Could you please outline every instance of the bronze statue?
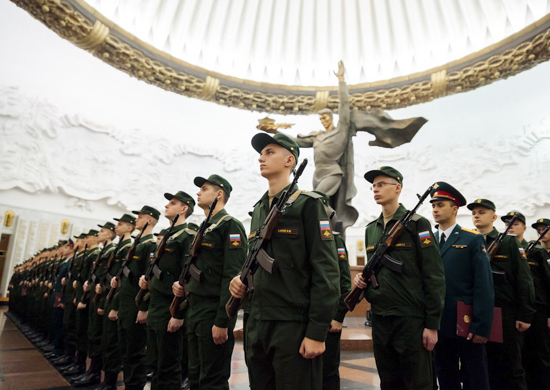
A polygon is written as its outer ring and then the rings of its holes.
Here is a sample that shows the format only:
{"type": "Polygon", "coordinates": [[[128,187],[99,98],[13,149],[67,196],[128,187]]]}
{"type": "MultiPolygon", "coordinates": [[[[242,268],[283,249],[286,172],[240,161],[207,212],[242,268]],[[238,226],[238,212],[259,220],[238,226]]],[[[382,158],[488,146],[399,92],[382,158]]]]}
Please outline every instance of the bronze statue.
{"type": "Polygon", "coordinates": [[[354,182],[354,163],[353,138],[358,131],[366,131],[377,138],[368,145],[392,148],[410,142],[414,136],[427,120],[421,117],[402,120],[394,120],[386,113],[379,109],[364,111],[358,111],[350,112],[348,88],[344,78],[345,70],[344,64],[340,60],[338,70],[335,74],[339,81],[339,121],[336,128],[333,121],[333,113],[329,108],[318,111],[324,130],[304,135],[298,135],[295,139],[300,147],[314,147],[314,153],[315,171],[313,181],[313,188],[331,197],[331,205],[336,211],[337,221],[342,224],[336,229],[343,232],[347,227],[353,225],[358,217],[358,211],[350,204],[357,191],[354,182]]]}

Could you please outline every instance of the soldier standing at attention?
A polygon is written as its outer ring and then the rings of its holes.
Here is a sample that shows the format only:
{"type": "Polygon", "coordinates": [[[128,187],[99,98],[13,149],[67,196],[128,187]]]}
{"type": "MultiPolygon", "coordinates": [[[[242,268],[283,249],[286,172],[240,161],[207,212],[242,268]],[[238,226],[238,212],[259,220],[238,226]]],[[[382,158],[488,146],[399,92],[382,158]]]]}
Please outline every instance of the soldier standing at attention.
{"type": "Polygon", "coordinates": [[[175,194],[165,193],[164,197],[169,201],[165,208],[165,217],[171,221],[179,214],[178,220],[171,230],[162,256],[152,278],[148,282],[143,275],[139,283],[141,288],[150,291],[150,300],[147,319],[148,354],[155,364],[151,385],[151,389],[168,390],[179,390],[182,384],[181,367],[183,340],[187,338],[183,318],[173,318],[170,313],[170,305],[173,298],[172,285],[178,278],[183,268],[186,254],[189,249],[198,227],[185,221],[192,214],[195,203],[192,197],[183,191],[179,191],[175,194]]]}
{"type": "MultiPolygon", "coordinates": [[[[402,272],[398,273],[383,266],[377,276],[380,287],[376,290],[370,285],[365,296],[372,306],[373,342],[375,358],[381,381],[381,389],[422,389],[431,390],[433,386],[433,368],[431,352],[438,341],[438,334],[443,309],[445,286],[445,280],[442,261],[428,220],[415,214],[389,254],[394,260],[402,262],[402,272]]],[[[364,177],[372,186],[375,202],[383,208],[379,218],[367,225],[365,235],[368,259],[372,256],[380,240],[407,211],[399,201],[403,183],[403,175],[393,167],[385,166],[366,173],[364,177]]],[[[357,274],[354,283],[361,288],[367,287],[362,274],[357,274]]]]}
{"type": "Polygon", "coordinates": [[[132,211],[137,215],[136,222],[136,229],[143,231],[140,241],[132,258],[126,264],[120,282],[113,278],[111,282],[111,288],[117,288],[120,283],[118,310],[119,332],[119,347],[121,352],[124,376],[124,383],[127,390],[142,390],[146,382],[146,375],[145,356],[147,340],[146,326],[148,299],[143,301],[140,307],[136,307],[135,298],[140,289],[138,283],[140,277],[145,273],[149,263],[150,255],[155,252],[156,245],[153,234],[153,229],[159,218],[161,212],[149,206],[144,206],[138,211],[132,211]],[[147,228],[143,230],[147,222],[147,228]]]}
{"type": "MultiPolygon", "coordinates": [[[[340,297],[339,274],[334,237],[319,194],[297,190],[297,186],[290,188],[290,175],[295,167],[299,156],[299,148],[294,140],[282,134],[277,134],[272,137],[266,134],[256,134],[252,140],[252,145],[259,154],[260,174],[268,180],[269,189],[254,206],[251,225],[251,243],[259,237],[258,233],[270,210],[285,189],[291,193],[290,204],[279,220],[272,238],[266,246],[266,252],[278,263],[278,270],[271,274],[260,266],[254,274],[254,291],[250,304],[250,312],[246,327],[246,352],[251,389],[321,389],[323,377],[322,359],[328,330],[337,308],[340,297]]],[[[234,297],[241,298],[247,289],[237,275],[231,282],[230,291],[234,297]]]]}
{"type": "MultiPolygon", "coordinates": [[[[200,188],[197,194],[197,204],[208,216],[210,206],[217,196],[218,201],[210,220],[210,227],[206,230],[199,255],[194,265],[202,272],[204,279],[201,283],[191,277],[188,284],[189,298],[188,296],[187,326],[189,357],[189,383],[191,389],[229,389],[228,381],[231,369],[231,357],[234,346],[233,330],[237,318],[229,319],[224,307],[230,296],[228,287],[231,280],[240,270],[246,258],[247,246],[245,231],[241,222],[228,214],[224,207],[228,202],[232,189],[230,182],[215,173],[207,178],[196,177],[193,182],[200,188]]],[[[184,290],[176,281],[173,285],[173,291],[176,296],[183,296],[184,290]]]]}
{"type": "MultiPolygon", "coordinates": [[[[487,352],[490,386],[494,389],[526,390],[525,373],[522,366],[521,359],[522,333],[529,329],[534,311],[534,287],[523,248],[520,253],[519,243],[514,236],[506,235],[503,240],[498,250],[490,263],[491,264],[495,297],[495,306],[502,308],[503,343],[489,342],[486,347],[487,352]]],[[[497,217],[495,204],[487,199],[478,199],[467,206],[472,213],[473,224],[485,238],[488,248],[500,234],[493,225],[497,217]]]]}
{"type": "MultiPolygon", "coordinates": [[[[550,263],[550,254],[539,244],[534,247],[528,254],[528,263],[530,267],[535,289],[535,313],[531,322],[531,326],[525,333],[525,337],[522,356],[523,366],[526,372],[526,381],[529,390],[550,390],[550,263]]],[[[550,219],[538,219],[532,226],[537,232],[537,236],[543,233],[546,227],[550,225],[550,219]]],[[[546,244],[550,243],[550,232],[548,232],[542,237],[541,242],[546,244]]]]}
{"type": "Polygon", "coordinates": [[[486,343],[489,337],[493,318],[494,295],[491,268],[483,236],[477,232],[460,227],[455,221],[459,207],[466,205],[466,200],[458,190],[444,182],[436,182],[431,194],[432,212],[435,222],[440,225],[435,237],[438,242],[445,272],[446,289],[444,310],[439,333],[439,341],[435,348],[435,361],[440,390],[461,390],[461,370],[463,373],[464,387],[473,390],[490,390],[487,365],[486,343]],[[457,301],[473,306],[473,318],[470,324],[470,332],[467,338],[457,337],[457,301]]]}

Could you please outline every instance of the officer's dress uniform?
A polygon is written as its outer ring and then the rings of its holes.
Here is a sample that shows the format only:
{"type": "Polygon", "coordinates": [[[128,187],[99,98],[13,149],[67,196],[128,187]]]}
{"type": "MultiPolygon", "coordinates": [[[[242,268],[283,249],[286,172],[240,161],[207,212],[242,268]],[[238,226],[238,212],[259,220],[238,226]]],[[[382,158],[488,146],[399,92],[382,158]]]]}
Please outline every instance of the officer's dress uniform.
{"type": "MultiPolygon", "coordinates": [[[[441,258],[428,220],[415,214],[393,248],[389,251],[389,255],[397,261],[403,262],[401,274],[383,266],[377,275],[379,288],[368,287],[366,297],[372,307],[373,343],[376,362],[381,381],[381,389],[432,389],[433,374],[431,353],[424,348],[422,341],[424,328],[435,330],[439,329],[443,307],[445,280],[441,258]]],[[[382,213],[378,219],[367,225],[365,236],[368,260],[372,256],[380,240],[406,213],[405,207],[401,204],[385,227],[382,213]]]]}
{"type": "MultiPolygon", "coordinates": [[[[339,332],[328,332],[325,344],[325,351],[322,356],[323,364],[323,390],[340,390],[340,384],[339,368],[340,362],[340,347],[341,331],[339,332]]],[[[338,261],[338,265],[340,277],[340,288],[341,296],[338,302],[338,307],[333,320],[343,324],[344,318],[348,311],[344,300],[351,290],[351,278],[348,254],[344,239],[341,234],[337,232],[333,232],[337,251],[336,256],[338,261]]]]}
{"type": "MultiPolygon", "coordinates": [[[[86,307],[76,311],[77,337],[77,351],[81,354],[87,355],[89,348],[88,332],[89,318],[89,305],[86,305],[86,307]]],[[[99,253],[99,248],[97,247],[87,251],[82,261],[81,267],[77,281],[76,296],[76,305],[81,302],[84,294],[83,286],[89,277],[89,275],[92,271],[93,264],[99,253]]]]}
{"type": "Polygon", "coordinates": [[[149,300],[144,300],[139,308],[136,307],[135,298],[140,289],[138,283],[139,279],[145,272],[149,264],[150,256],[156,250],[156,245],[153,234],[150,234],[142,237],[140,242],[137,247],[133,257],[129,260],[123,273],[120,287],[118,293],[119,305],[118,309],[119,325],[119,342],[122,358],[124,377],[124,382],[127,389],[131,390],[143,388],[146,382],[146,377],[145,356],[147,339],[146,328],[145,324],[136,323],[136,319],[139,311],[148,311],[149,300]]]}
{"type": "Polygon", "coordinates": [[[165,250],[149,283],[150,299],[147,322],[148,353],[153,357],[155,368],[151,384],[151,389],[168,390],[179,390],[181,385],[181,364],[183,340],[187,338],[185,323],[177,332],[167,332],[168,322],[172,317],[170,313],[170,306],[174,297],[172,291],[172,284],[179,279],[184,264],[185,258],[198,228],[195,224],[186,223],[173,227],[167,240],[165,250]]]}
{"type": "MultiPolygon", "coordinates": [[[[312,192],[298,192],[297,186],[289,189],[293,203],[287,207],[280,219],[266,248],[267,253],[278,263],[278,270],[272,274],[259,266],[254,275],[254,291],[250,304],[250,312],[246,330],[246,351],[251,389],[320,389],[322,385],[322,355],[312,359],[305,359],[298,353],[304,337],[321,342],[325,342],[331,321],[334,317],[340,296],[339,275],[334,238],[320,195],[312,192]]],[[[278,200],[282,192],[275,195],[271,204],[267,191],[255,205],[252,216],[250,246],[259,238],[258,233],[271,208],[278,200]]]]}
{"type": "Polygon", "coordinates": [[[233,330],[236,322],[236,317],[230,320],[225,312],[225,305],[230,298],[229,285],[232,278],[238,274],[246,258],[247,244],[244,226],[222,208],[210,220],[211,225],[204,236],[201,249],[195,264],[205,277],[201,284],[192,277],[188,283],[189,299],[189,308],[187,312],[187,326],[189,357],[189,380],[191,389],[229,389],[228,382],[230,375],[231,357],[234,346],[233,330]],[[215,345],[212,336],[212,328],[214,326],[228,329],[228,340],[220,345],[215,345]]]}
{"type": "MultiPolygon", "coordinates": [[[[514,236],[508,235],[503,240],[501,246],[491,262],[495,295],[495,306],[502,308],[503,343],[487,342],[487,351],[490,384],[492,389],[499,389],[522,390],[527,389],[524,372],[521,362],[521,346],[523,342],[523,335],[516,330],[516,321],[531,323],[534,312],[534,288],[528,264],[524,256],[524,252],[520,252],[519,245],[514,236]]],[[[491,245],[500,233],[494,228],[486,237],[487,246],[491,245]]]]}
{"type": "MultiPolygon", "coordinates": [[[[461,379],[459,369],[459,362],[464,375],[464,385],[470,389],[480,390],[489,389],[486,348],[485,344],[476,344],[456,335],[457,319],[457,302],[461,301],[469,305],[473,305],[473,318],[470,324],[470,332],[485,338],[489,337],[492,323],[494,302],[494,292],[491,268],[483,236],[477,232],[462,228],[457,224],[440,249],[444,267],[446,288],[445,305],[440,330],[438,336],[439,340],[435,348],[435,358],[438,380],[441,390],[451,390],[460,389],[461,379]]],[[[436,241],[440,242],[439,230],[435,235],[436,241]]]]}

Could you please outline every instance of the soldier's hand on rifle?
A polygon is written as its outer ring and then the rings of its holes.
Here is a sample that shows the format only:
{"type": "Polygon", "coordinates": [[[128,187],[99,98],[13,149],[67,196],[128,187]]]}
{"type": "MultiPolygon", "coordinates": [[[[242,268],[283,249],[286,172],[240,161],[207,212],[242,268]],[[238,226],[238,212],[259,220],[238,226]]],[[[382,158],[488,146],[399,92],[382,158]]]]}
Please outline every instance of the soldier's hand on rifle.
{"type": "Polygon", "coordinates": [[[141,324],[145,324],[147,319],[148,312],[140,310],[137,315],[136,322],[137,323],[141,324]]]}
{"type": "Polygon", "coordinates": [[[119,285],[118,281],[116,277],[113,277],[111,280],[111,288],[118,288],[119,286],[119,285]]]}
{"type": "Polygon", "coordinates": [[[339,322],[335,320],[332,320],[330,325],[329,332],[332,333],[336,333],[341,332],[343,327],[343,323],[339,322]]]}
{"type": "Polygon", "coordinates": [[[108,316],[109,320],[113,321],[117,321],[118,319],[118,311],[114,310],[111,310],[108,316]]]}
{"type": "Polygon", "coordinates": [[[363,276],[360,273],[356,275],[354,279],[354,283],[358,288],[362,288],[363,289],[367,287],[367,285],[364,280],[363,276]]]}
{"type": "Polygon", "coordinates": [[[104,310],[99,308],[97,310],[97,314],[100,315],[104,315],[104,310]]]}
{"type": "Polygon", "coordinates": [[[225,343],[228,339],[228,329],[226,328],[220,328],[214,325],[212,328],[212,334],[213,340],[216,345],[219,345],[225,343]]]}
{"type": "Polygon", "coordinates": [[[521,321],[516,321],[516,330],[519,332],[524,332],[529,329],[529,328],[531,325],[530,323],[526,323],[521,321]]]}
{"type": "Polygon", "coordinates": [[[172,288],[173,294],[177,297],[183,297],[185,292],[184,293],[184,288],[178,283],[180,282],[174,282],[173,286],[172,284],[172,288]]]}
{"type": "Polygon", "coordinates": [[[48,293],[44,293],[44,298],[48,298],[48,293]]]}
{"type": "Polygon", "coordinates": [[[75,281],[73,281],[73,289],[76,289],[77,285],[77,282],[75,281]]]}
{"type": "Polygon", "coordinates": [[[84,292],[88,292],[89,290],[89,286],[88,281],[86,281],[83,286],[83,290],[84,292]]]}
{"type": "Polygon", "coordinates": [[[183,324],[184,320],[182,319],[177,319],[172,317],[169,321],[167,329],[168,332],[176,332],[180,329],[183,324]]]}
{"type": "Polygon", "coordinates": [[[437,330],[434,330],[425,328],[423,332],[423,347],[429,351],[432,351],[438,341],[438,335],[437,330]]]}
{"type": "Polygon", "coordinates": [[[229,290],[232,296],[239,299],[243,297],[246,292],[246,285],[240,280],[240,276],[235,276],[231,281],[229,286],[229,290]]]}
{"type": "Polygon", "coordinates": [[[101,285],[100,284],[96,284],[96,286],[95,290],[96,294],[101,294],[103,293],[103,289],[101,285]]]}
{"type": "Polygon", "coordinates": [[[148,282],[145,277],[145,275],[142,275],[139,280],[139,287],[144,290],[148,290],[148,282]]]}
{"type": "Polygon", "coordinates": [[[325,350],[325,342],[321,342],[304,337],[300,347],[299,352],[303,358],[308,359],[312,359],[322,354],[325,350]]]}
{"type": "Polygon", "coordinates": [[[51,289],[52,289],[53,284],[50,282],[48,284],[48,288],[51,289]]]}
{"type": "Polygon", "coordinates": [[[81,302],[79,302],[77,306],[77,310],[81,310],[86,308],[87,305],[81,302]]]}
{"type": "Polygon", "coordinates": [[[64,276],[61,280],[61,283],[64,287],[66,284],[66,279],[64,276]]]}

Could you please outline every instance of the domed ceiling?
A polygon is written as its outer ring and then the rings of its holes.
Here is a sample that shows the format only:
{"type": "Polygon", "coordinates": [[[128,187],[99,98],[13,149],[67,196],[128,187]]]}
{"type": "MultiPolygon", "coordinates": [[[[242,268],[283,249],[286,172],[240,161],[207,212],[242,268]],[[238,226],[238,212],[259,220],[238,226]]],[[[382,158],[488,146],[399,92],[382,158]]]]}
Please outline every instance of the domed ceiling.
{"type": "Polygon", "coordinates": [[[391,109],[429,101],[450,94],[471,90],[518,73],[550,58],[550,0],[170,0],[12,0],[57,33],[111,65],[139,79],[173,92],[239,108],[270,112],[307,114],[326,107],[337,110],[337,79],[333,74],[339,60],[344,60],[352,105],[356,109],[384,108],[391,109]]]}

